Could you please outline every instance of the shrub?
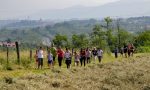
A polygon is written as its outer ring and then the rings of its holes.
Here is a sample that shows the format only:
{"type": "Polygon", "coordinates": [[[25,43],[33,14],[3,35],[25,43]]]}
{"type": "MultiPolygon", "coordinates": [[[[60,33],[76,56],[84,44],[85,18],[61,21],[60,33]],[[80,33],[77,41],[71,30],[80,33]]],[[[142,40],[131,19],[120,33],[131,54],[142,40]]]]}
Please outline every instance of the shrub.
{"type": "Polygon", "coordinates": [[[143,53],[147,53],[150,52],[150,47],[146,46],[142,46],[137,48],[137,52],[143,53]]]}

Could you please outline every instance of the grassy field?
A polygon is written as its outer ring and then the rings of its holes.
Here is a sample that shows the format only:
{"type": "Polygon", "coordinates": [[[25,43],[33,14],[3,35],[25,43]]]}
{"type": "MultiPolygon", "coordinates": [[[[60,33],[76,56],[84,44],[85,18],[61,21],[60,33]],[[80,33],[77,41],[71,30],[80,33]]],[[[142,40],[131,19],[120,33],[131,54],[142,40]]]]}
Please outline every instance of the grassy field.
{"type": "Polygon", "coordinates": [[[27,51],[22,51],[21,54],[21,64],[19,65],[16,64],[16,57],[15,52],[11,52],[9,58],[9,70],[6,64],[6,52],[0,52],[0,90],[150,90],[150,54],[136,54],[134,57],[126,58],[119,57],[118,59],[115,59],[113,55],[109,55],[105,54],[103,59],[102,64],[98,64],[98,59],[95,65],[93,62],[85,67],[76,67],[72,65],[72,68],[68,70],[64,63],[62,68],[60,69],[57,64],[54,68],[55,69],[48,69],[46,64],[47,60],[45,58],[44,61],[45,65],[43,70],[36,70],[34,60],[31,61],[29,58],[29,52],[27,51]]]}

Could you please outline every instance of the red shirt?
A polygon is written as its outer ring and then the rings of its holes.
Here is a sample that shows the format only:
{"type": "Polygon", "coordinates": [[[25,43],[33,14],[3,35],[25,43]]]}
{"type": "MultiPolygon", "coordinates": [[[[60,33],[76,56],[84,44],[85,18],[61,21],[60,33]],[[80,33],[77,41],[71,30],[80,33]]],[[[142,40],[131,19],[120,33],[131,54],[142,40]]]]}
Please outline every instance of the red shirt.
{"type": "Polygon", "coordinates": [[[81,57],[82,56],[86,56],[86,52],[85,51],[81,51],[83,52],[80,52],[81,57]]]}
{"type": "Polygon", "coordinates": [[[64,57],[64,52],[60,49],[58,50],[57,51],[58,57],[64,57]]]}

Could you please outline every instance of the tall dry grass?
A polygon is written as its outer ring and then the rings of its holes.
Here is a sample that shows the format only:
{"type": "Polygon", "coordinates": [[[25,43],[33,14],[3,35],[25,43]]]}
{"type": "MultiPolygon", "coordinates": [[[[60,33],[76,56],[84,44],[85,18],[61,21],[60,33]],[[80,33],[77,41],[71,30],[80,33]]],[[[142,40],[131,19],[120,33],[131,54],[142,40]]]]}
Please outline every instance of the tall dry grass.
{"type": "Polygon", "coordinates": [[[120,58],[116,60],[111,56],[104,55],[104,59],[102,64],[95,63],[97,64],[92,63],[85,67],[73,67],[72,65],[72,68],[68,70],[65,67],[64,69],[65,65],[61,69],[57,67],[51,70],[50,69],[36,70],[32,68],[26,69],[15,69],[11,71],[2,70],[0,73],[0,78],[1,76],[0,83],[0,90],[150,90],[150,58],[149,54],[145,54],[143,55],[139,55],[132,58],[124,59],[126,58],[120,58]]]}

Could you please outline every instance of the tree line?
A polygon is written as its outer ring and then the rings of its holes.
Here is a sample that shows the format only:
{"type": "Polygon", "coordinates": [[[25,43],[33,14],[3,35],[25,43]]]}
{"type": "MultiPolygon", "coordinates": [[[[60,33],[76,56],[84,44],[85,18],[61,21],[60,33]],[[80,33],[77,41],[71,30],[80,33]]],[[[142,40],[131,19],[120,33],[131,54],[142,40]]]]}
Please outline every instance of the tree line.
{"type": "Polygon", "coordinates": [[[125,45],[129,44],[127,43],[132,43],[135,47],[137,52],[150,52],[150,30],[146,30],[142,32],[138,32],[137,34],[129,32],[126,30],[122,29],[122,28],[119,23],[119,19],[116,20],[116,28],[111,28],[113,20],[109,17],[106,17],[105,19],[104,17],[105,25],[96,24],[93,28],[91,33],[85,33],[87,32],[80,34],[74,34],[70,37],[67,37],[67,35],[56,34],[52,41],[53,44],[57,46],[65,47],[76,48],[96,47],[99,47],[103,49],[108,51],[113,52],[114,48],[117,47],[119,49],[125,45]]]}

